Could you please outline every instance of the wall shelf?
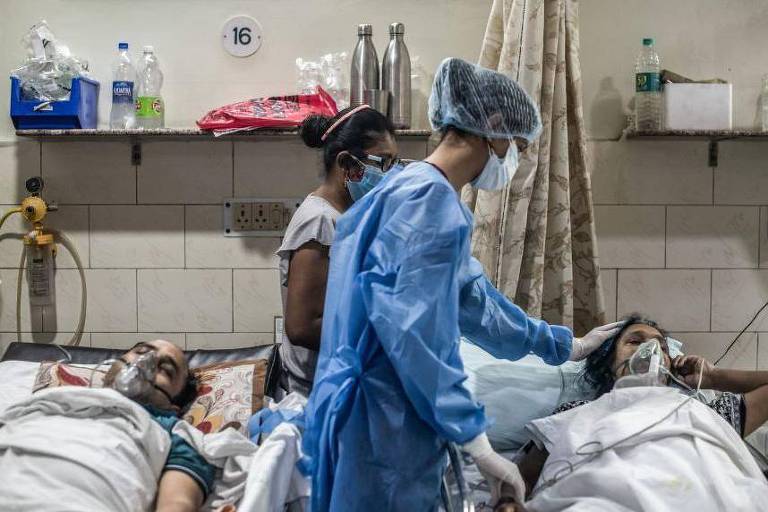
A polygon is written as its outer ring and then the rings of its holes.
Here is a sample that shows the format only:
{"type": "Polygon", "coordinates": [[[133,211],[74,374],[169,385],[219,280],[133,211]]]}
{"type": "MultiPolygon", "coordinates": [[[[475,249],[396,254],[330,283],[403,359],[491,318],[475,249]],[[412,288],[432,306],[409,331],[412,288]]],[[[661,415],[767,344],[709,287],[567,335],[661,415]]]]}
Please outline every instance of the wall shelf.
{"type": "MultiPolygon", "coordinates": [[[[142,144],[146,142],[175,141],[254,141],[269,139],[279,139],[294,138],[298,136],[298,129],[262,129],[245,132],[240,132],[216,137],[210,132],[201,130],[197,128],[165,128],[163,129],[142,129],[122,130],[100,129],[66,129],[16,130],[16,136],[48,141],[128,141],[131,145],[131,153],[130,157],[131,165],[141,165],[142,155],[142,144]]],[[[432,132],[428,130],[396,130],[396,136],[428,139],[432,132]]]]}
{"type": "MultiPolygon", "coordinates": [[[[50,140],[91,140],[89,141],[127,139],[134,142],[165,140],[253,140],[264,138],[285,137],[294,137],[298,135],[298,129],[263,129],[246,132],[242,132],[216,137],[210,132],[201,130],[197,128],[165,128],[163,129],[143,129],[121,130],[102,129],[30,130],[19,130],[15,132],[17,136],[50,140]]],[[[428,130],[399,130],[395,132],[398,137],[429,137],[432,133],[428,130]]]]}

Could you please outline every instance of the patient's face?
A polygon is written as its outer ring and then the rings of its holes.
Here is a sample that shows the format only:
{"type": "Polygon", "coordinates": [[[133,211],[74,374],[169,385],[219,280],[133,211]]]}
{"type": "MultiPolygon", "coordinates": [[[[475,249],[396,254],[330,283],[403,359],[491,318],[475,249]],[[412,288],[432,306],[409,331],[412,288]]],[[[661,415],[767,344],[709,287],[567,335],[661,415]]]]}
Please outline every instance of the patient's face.
{"type": "Polygon", "coordinates": [[[670,366],[669,349],[665,337],[656,328],[643,324],[635,324],[626,329],[622,334],[620,339],[616,343],[616,347],[614,359],[611,366],[614,370],[614,378],[617,379],[629,374],[629,370],[628,365],[624,364],[638,349],[641,344],[654,338],[658,340],[662,348],[664,355],[664,359],[663,363],[668,369],[670,366]]]}
{"type": "MultiPolygon", "coordinates": [[[[187,362],[181,349],[172,343],[164,340],[155,340],[155,341],[139,343],[121,357],[126,361],[131,363],[140,355],[150,351],[155,351],[158,359],[158,369],[154,384],[165,392],[171,397],[176,397],[185,387],[189,371],[187,362]]],[[[149,401],[150,405],[163,409],[171,409],[172,405],[167,396],[158,390],[154,390],[149,401]]],[[[107,377],[107,382],[111,381],[123,365],[120,361],[111,367],[107,377]]]]}

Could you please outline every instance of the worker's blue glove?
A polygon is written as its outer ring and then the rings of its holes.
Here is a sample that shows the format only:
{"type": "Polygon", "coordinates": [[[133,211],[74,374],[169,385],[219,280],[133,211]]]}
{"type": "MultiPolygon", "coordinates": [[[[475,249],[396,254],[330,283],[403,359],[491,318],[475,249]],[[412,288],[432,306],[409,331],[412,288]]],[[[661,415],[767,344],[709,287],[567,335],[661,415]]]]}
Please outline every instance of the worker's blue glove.
{"type": "Polygon", "coordinates": [[[624,323],[620,321],[605,325],[595,328],[581,338],[573,338],[571,355],[569,361],[580,361],[584,359],[600,347],[603,343],[617,334],[620,330],[624,323]]]}

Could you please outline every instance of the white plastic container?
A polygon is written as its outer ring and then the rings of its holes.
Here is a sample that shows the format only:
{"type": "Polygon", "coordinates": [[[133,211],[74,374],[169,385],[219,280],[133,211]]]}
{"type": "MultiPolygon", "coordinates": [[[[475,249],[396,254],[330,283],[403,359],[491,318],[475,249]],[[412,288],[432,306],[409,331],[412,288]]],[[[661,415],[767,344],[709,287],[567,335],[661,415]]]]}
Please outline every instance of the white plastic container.
{"type": "Polygon", "coordinates": [[[732,130],[732,84],[698,84],[694,83],[678,84],[666,83],[664,87],[664,103],[665,107],[664,124],[665,130],[732,130]]]}

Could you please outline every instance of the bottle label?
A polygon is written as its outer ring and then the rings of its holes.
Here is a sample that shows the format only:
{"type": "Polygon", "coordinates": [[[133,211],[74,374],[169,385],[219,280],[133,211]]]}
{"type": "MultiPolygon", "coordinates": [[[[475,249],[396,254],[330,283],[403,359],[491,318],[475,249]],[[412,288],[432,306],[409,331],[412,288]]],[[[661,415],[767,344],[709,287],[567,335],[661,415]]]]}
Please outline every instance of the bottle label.
{"type": "Polygon", "coordinates": [[[661,92],[661,82],[659,73],[636,73],[636,92],[661,92]]]}
{"type": "Polygon", "coordinates": [[[159,118],[163,112],[163,103],[161,97],[147,96],[139,96],[136,102],[136,115],[140,118],[159,118]]]}
{"type": "Polygon", "coordinates": [[[133,103],[133,94],[134,82],[130,81],[112,81],[112,103],[127,103],[129,104],[133,103]]]}

